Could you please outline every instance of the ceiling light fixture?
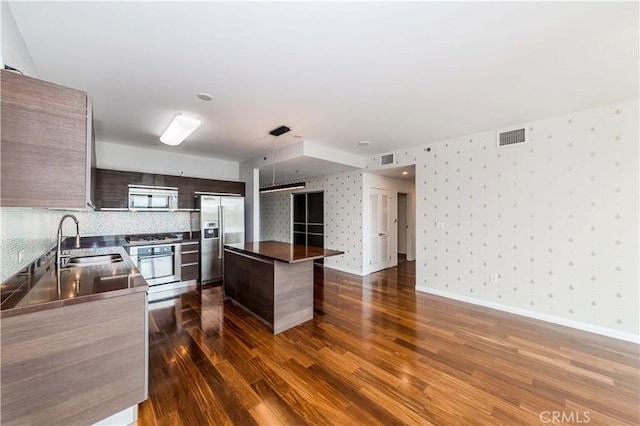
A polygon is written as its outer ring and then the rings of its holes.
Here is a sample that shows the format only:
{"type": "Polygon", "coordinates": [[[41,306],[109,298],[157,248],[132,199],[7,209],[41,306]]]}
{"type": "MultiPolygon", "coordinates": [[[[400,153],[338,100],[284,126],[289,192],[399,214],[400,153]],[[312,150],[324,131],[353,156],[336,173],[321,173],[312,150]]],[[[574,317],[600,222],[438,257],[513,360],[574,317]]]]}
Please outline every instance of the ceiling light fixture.
{"type": "Polygon", "coordinates": [[[194,131],[200,126],[201,122],[199,119],[193,117],[189,117],[179,113],[160,137],[160,141],[165,144],[173,146],[179,145],[183,141],[194,131]]]}
{"type": "Polygon", "coordinates": [[[296,183],[281,184],[268,186],[260,189],[260,193],[268,193],[275,192],[305,188],[305,182],[294,182],[296,183]]]}
{"type": "Polygon", "coordinates": [[[200,92],[202,93],[198,93],[197,96],[198,98],[204,101],[210,101],[214,98],[210,94],[205,92],[200,92]]]}
{"type": "Polygon", "coordinates": [[[403,171],[402,174],[403,175],[408,175],[408,172],[407,171],[403,171]]]}
{"type": "Polygon", "coordinates": [[[366,146],[370,145],[370,141],[363,140],[363,141],[358,142],[358,145],[361,146],[366,146]]]}

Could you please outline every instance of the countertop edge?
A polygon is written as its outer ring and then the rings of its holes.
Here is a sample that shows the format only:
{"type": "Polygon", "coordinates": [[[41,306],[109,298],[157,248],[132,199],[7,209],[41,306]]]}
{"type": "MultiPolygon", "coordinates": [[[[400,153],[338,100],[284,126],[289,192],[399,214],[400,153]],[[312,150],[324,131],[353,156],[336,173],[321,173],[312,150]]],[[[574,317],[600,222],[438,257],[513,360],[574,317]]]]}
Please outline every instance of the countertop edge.
{"type": "Polygon", "coordinates": [[[270,255],[264,253],[260,253],[242,248],[231,246],[233,245],[225,245],[223,249],[235,252],[260,257],[267,259],[279,261],[285,263],[297,263],[306,262],[333,256],[340,255],[344,254],[344,252],[335,250],[323,249],[326,252],[321,255],[313,256],[309,256],[299,259],[286,259],[281,257],[270,255]]]}
{"type": "Polygon", "coordinates": [[[72,298],[59,300],[32,305],[16,307],[0,311],[0,319],[10,318],[11,317],[59,308],[111,298],[118,297],[141,292],[145,292],[148,290],[148,286],[138,286],[129,288],[100,293],[97,293],[76,298],[72,298]]]}

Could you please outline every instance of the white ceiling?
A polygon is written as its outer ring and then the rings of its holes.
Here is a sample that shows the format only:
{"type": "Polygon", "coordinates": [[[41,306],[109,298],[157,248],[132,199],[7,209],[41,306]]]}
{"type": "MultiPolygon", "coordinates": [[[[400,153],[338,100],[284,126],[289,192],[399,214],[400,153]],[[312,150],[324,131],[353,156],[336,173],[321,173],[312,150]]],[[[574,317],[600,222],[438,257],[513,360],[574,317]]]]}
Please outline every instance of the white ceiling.
{"type": "Polygon", "coordinates": [[[244,160],[268,154],[272,145],[268,131],[283,124],[292,128],[289,140],[278,141],[280,146],[300,141],[291,137],[295,132],[308,140],[362,155],[389,151],[617,102],[638,97],[638,2],[514,2],[223,2],[10,2],[10,6],[41,78],[85,90],[93,97],[97,139],[234,160],[244,160]],[[203,120],[202,126],[178,148],[163,147],[157,139],[171,120],[179,112],[195,114],[203,120]],[[214,96],[211,102],[200,101],[195,94],[205,91],[214,96]],[[356,145],[360,140],[372,141],[368,148],[356,145]]]}
{"type": "Polygon", "coordinates": [[[401,167],[389,168],[373,171],[371,173],[392,178],[411,182],[415,182],[415,165],[401,167]]]}

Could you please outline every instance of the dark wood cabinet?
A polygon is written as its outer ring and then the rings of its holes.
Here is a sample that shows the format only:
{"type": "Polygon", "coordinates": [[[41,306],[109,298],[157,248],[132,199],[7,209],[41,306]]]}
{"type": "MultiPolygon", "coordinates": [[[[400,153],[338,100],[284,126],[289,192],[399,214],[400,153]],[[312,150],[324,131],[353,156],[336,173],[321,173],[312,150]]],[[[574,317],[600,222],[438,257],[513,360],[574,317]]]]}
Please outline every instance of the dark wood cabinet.
{"type": "Polygon", "coordinates": [[[234,252],[225,251],[224,262],[224,290],[225,296],[232,299],[273,326],[274,320],[274,262],[268,260],[240,255],[234,252]]]}
{"type": "Polygon", "coordinates": [[[178,208],[181,210],[191,210],[195,209],[195,193],[194,178],[190,177],[184,177],[182,176],[177,178],[178,196],[178,208]]]}
{"type": "Polygon", "coordinates": [[[95,178],[95,204],[97,209],[107,210],[110,209],[119,209],[126,210],[128,207],[128,184],[140,184],[142,181],[142,173],[121,171],[105,169],[96,169],[95,178]]]}
{"type": "Polygon", "coordinates": [[[131,182],[129,183],[134,184],[146,186],[155,186],[155,179],[156,175],[151,173],[139,173],[139,180],[136,182],[131,182]]]}
{"type": "Polygon", "coordinates": [[[0,206],[7,207],[87,208],[91,178],[91,117],[88,99],[85,92],[2,70],[1,99],[1,152],[0,177],[2,194],[0,206]]]}
{"type": "Polygon", "coordinates": [[[223,267],[225,272],[223,273],[224,296],[235,300],[237,296],[237,291],[238,281],[240,277],[238,266],[238,256],[230,256],[225,253],[223,267]]]}
{"type": "Polygon", "coordinates": [[[153,185],[156,186],[165,187],[178,188],[178,182],[179,176],[163,175],[156,174],[152,176],[154,176],[153,185]]]}
{"type": "Polygon", "coordinates": [[[257,315],[270,323],[274,323],[274,265],[272,261],[260,260],[252,260],[250,267],[250,279],[249,286],[250,298],[248,308],[257,315]]]}
{"type": "Polygon", "coordinates": [[[96,208],[105,210],[114,209],[128,209],[128,185],[135,185],[156,186],[178,188],[178,210],[194,210],[196,206],[195,200],[196,192],[240,194],[244,196],[245,190],[245,183],[228,181],[214,180],[180,176],[154,174],[103,169],[95,169],[95,200],[96,208]]]}
{"type": "Polygon", "coordinates": [[[194,178],[194,189],[195,193],[211,193],[234,194],[245,195],[245,182],[239,182],[215,180],[198,178],[194,178]]]}
{"type": "Polygon", "coordinates": [[[181,244],[181,280],[182,282],[194,280],[199,281],[200,268],[199,257],[200,256],[199,249],[199,241],[186,241],[181,244]]]}

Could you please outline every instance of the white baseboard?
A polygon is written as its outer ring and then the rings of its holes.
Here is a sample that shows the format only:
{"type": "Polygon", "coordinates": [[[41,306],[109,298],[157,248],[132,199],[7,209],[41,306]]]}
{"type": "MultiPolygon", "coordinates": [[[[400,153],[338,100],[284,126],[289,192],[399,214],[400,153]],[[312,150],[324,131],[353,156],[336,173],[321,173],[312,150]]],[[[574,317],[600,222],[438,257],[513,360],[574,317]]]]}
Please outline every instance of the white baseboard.
{"type": "Polygon", "coordinates": [[[629,342],[633,343],[640,344],[640,336],[633,334],[591,324],[582,322],[547,314],[484,300],[422,286],[416,286],[416,291],[427,293],[464,302],[472,304],[486,307],[527,317],[573,328],[629,342]]]}
{"type": "Polygon", "coordinates": [[[336,265],[330,265],[324,264],[324,267],[327,268],[332,269],[351,274],[360,276],[364,276],[365,275],[362,271],[348,268],[336,265]]]}

